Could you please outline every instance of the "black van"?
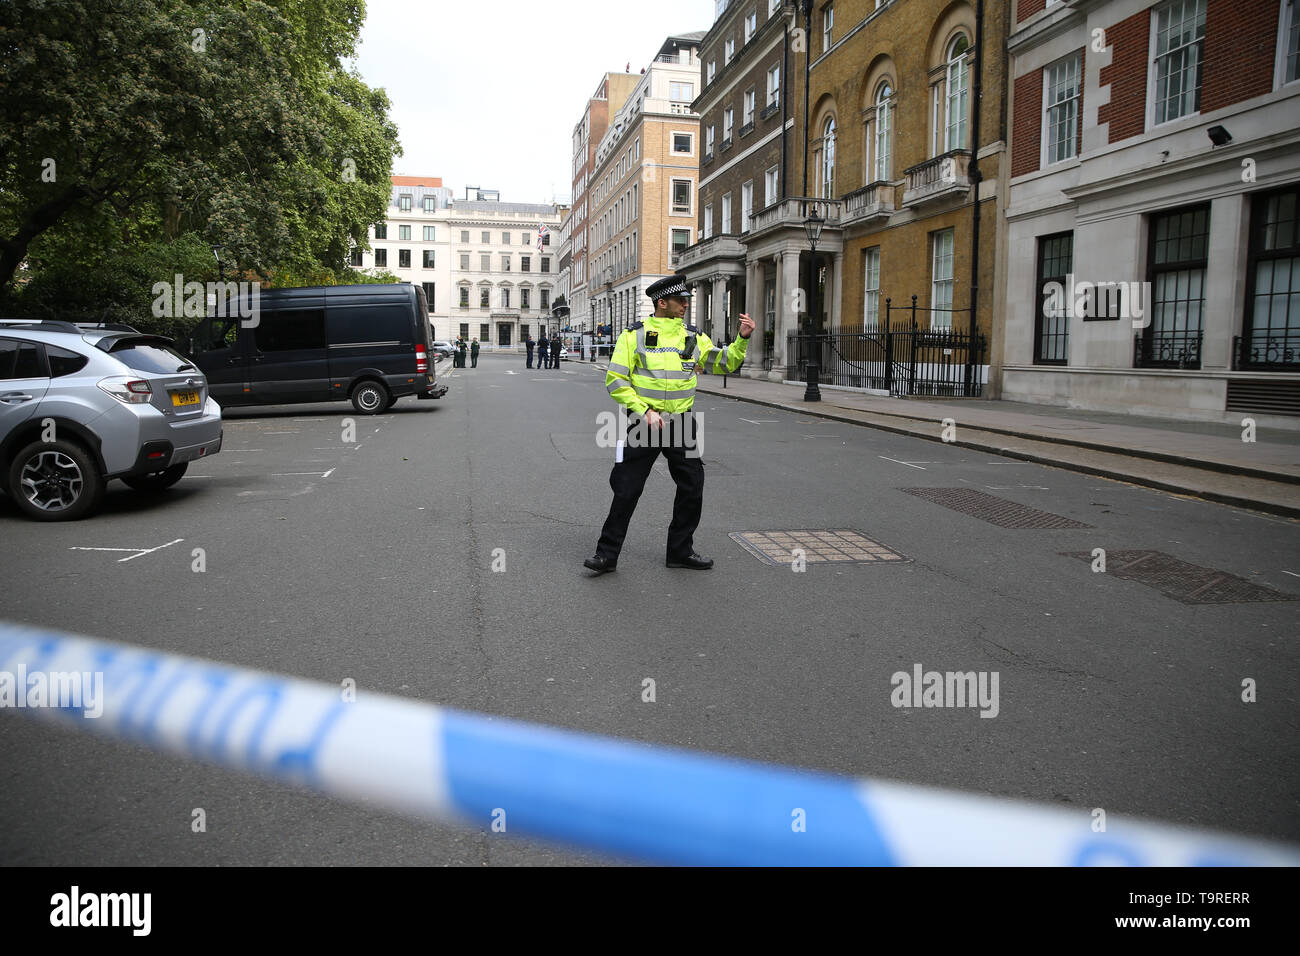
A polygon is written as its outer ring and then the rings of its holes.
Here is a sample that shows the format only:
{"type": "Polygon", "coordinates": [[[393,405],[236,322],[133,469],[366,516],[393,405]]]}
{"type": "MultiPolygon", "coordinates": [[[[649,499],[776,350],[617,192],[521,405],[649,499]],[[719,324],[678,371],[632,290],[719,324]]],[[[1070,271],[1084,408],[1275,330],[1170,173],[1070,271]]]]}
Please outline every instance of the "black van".
{"type": "Polygon", "coordinates": [[[409,283],[330,286],[261,290],[258,322],[235,315],[207,317],[199,324],[190,343],[190,356],[206,376],[211,396],[222,406],[300,403],[350,399],[358,413],[380,414],[402,396],[415,395],[420,399],[440,399],[449,389],[436,383],[429,340],[429,321],[424,289],[409,283]]]}

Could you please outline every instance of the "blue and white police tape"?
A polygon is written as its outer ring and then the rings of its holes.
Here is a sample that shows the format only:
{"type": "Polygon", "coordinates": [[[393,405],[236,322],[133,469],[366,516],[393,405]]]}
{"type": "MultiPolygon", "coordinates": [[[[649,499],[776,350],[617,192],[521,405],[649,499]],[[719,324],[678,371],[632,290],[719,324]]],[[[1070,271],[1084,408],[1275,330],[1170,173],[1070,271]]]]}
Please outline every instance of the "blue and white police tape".
{"type": "Polygon", "coordinates": [[[1300,847],[1109,816],[1105,832],[1093,832],[1091,813],[874,780],[858,780],[653,746],[453,711],[422,702],[357,691],[353,700],[336,686],[0,622],[0,709],[14,709],[61,724],[413,815],[505,830],[620,857],[677,864],[868,865],[1300,865],[1300,847]],[[88,685],[87,698],[73,699],[67,693],[88,685]]]}

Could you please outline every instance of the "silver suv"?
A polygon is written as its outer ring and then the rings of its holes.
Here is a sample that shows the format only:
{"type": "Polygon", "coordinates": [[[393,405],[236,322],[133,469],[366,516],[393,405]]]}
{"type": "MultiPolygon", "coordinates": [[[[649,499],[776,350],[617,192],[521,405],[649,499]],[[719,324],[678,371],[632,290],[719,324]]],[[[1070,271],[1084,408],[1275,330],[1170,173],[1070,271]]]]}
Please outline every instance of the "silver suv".
{"type": "Polygon", "coordinates": [[[157,491],[171,486],[183,476],[190,461],[218,453],[222,442],[221,408],[208,396],[207,378],[164,337],[142,334],[126,326],[89,327],[61,321],[29,322],[0,319],[0,485],[26,515],[41,520],[68,520],[87,516],[98,506],[108,480],[119,478],[136,490],[157,491]]]}

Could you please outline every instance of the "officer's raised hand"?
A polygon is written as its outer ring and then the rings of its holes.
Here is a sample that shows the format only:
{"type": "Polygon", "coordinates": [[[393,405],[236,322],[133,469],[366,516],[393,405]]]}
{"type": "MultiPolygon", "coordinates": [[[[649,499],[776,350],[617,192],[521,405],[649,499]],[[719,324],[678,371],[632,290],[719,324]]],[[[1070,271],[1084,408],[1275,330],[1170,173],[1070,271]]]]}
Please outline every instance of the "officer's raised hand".
{"type": "Polygon", "coordinates": [[[748,339],[756,327],[756,323],[751,318],[748,314],[741,314],[739,317],[740,321],[739,328],[739,334],[741,338],[748,339]]]}
{"type": "Polygon", "coordinates": [[[650,427],[658,429],[662,427],[663,423],[663,419],[659,412],[652,409],[647,409],[644,417],[645,421],[650,427]]]}

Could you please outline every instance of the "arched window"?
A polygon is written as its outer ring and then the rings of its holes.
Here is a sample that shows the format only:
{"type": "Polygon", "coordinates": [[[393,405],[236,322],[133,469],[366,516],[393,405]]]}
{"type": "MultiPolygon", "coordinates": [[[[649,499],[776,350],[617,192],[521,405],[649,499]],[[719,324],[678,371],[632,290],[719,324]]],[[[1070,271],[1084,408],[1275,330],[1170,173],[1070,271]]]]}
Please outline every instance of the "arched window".
{"type": "Polygon", "coordinates": [[[872,176],[874,181],[888,181],[891,177],[892,104],[893,90],[888,80],[884,80],[879,86],[876,97],[876,120],[874,152],[874,168],[872,176]]]}
{"type": "Polygon", "coordinates": [[[967,125],[969,109],[969,41],[965,34],[959,34],[949,46],[945,79],[946,90],[944,151],[967,148],[967,125]]]}
{"type": "Polygon", "coordinates": [[[822,198],[835,198],[834,187],[836,132],[835,121],[833,117],[828,117],[823,128],[822,161],[821,166],[822,198]]]}

